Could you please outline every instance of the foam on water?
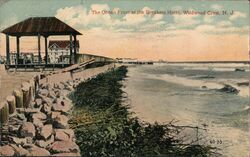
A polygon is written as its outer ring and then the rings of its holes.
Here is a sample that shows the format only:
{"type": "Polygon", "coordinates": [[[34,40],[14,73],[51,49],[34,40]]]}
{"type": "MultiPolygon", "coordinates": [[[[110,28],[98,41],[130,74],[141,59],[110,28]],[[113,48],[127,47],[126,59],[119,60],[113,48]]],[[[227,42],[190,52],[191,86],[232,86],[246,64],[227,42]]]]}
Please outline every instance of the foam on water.
{"type": "MultiPolygon", "coordinates": [[[[129,68],[128,77],[125,90],[127,92],[132,104],[132,110],[136,112],[139,117],[147,121],[152,122],[156,121],[163,122],[167,122],[176,119],[180,125],[203,126],[207,126],[207,132],[202,132],[205,137],[203,142],[209,142],[211,140],[222,140],[222,144],[216,144],[211,145],[220,148],[223,155],[237,157],[249,157],[250,139],[250,115],[247,113],[250,112],[250,106],[248,98],[249,94],[249,90],[248,86],[238,86],[237,83],[247,81],[247,72],[240,73],[240,75],[236,72],[229,72],[229,76],[225,70],[221,76],[220,73],[216,73],[216,77],[207,78],[195,71],[191,71],[191,76],[189,69],[184,67],[195,65],[180,65],[176,66],[176,64],[169,65],[140,66],[133,68],[129,68]],[[237,95],[229,93],[220,92],[216,89],[222,89],[226,83],[240,90],[240,93],[237,95]],[[199,78],[200,75],[204,78],[199,78]]],[[[243,67],[240,65],[236,64],[235,67],[243,67]]],[[[225,67],[221,63],[218,67],[225,67]]]]}
{"type": "Polygon", "coordinates": [[[233,87],[239,90],[239,95],[245,97],[249,97],[249,88],[247,87],[241,87],[235,86],[237,85],[229,82],[231,81],[225,80],[217,80],[217,82],[213,81],[201,80],[196,80],[183,77],[179,77],[174,75],[164,74],[159,76],[160,75],[151,76],[151,78],[160,79],[165,80],[165,81],[177,84],[180,84],[184,86],[187,86],[200,88],[205,87],[208,89],[219,89],[223,88],[225,84],[231,85],[233,87]]]}

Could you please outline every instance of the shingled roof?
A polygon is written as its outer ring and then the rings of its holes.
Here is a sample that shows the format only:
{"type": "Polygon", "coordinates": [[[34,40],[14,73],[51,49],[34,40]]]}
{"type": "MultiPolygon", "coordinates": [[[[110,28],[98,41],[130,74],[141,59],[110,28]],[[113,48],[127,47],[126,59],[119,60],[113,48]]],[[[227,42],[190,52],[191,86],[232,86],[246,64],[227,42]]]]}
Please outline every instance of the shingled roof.
{"type": "MultiPolygon", "coordinates": [[[[70,46],[70,41],[68,40],[50,40],[49,43],[49,47],[50,47],[55,44],[59,47],[58,48],[64,49],[70,46]]],[[[76,48],[79,48],[79,42],[77,39],[76,44],[76,48]]]]}
{"type": "Polygon", "coordinates": [[[11,26],[3,30],[2,33],[15,36],[34,36],[39,34],[48,36],[51,35],[68,35],[72,34],[73,35],[82,35],[81,33],[76,30],[65,23],[61,21],[55,17],[32,17],[18,23],[11,26]]]}

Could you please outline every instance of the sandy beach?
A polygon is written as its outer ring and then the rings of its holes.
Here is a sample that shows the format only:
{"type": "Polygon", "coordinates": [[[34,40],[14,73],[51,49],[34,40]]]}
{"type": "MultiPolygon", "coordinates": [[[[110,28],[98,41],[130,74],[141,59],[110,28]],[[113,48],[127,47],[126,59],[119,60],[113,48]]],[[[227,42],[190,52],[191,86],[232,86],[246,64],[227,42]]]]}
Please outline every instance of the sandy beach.
{"type": "MultiPolygon", "coordinates": [[[[152,123],[156,121],[159,122],[168,122],[175,119],[181,125],[197,126],[201,127],[205,126],[206,131],[200,131],[201,135],[205,136],[204,142],[220,148],[223,155],[245,157],[249,156],[249,141],[250,137],[249,130],[249,90],[248,86],[240,86],[236,83],[243,82],[248,82],[249,76],[248,65],[242,64],[232,65],[227,64],[223,65],[212,64],[207,64],[194,66],[193,64],[178,65],[162,64],[164,65],[142,66],[130,67],[128,70],[128,77],[125,83],[125,92],[127,92],[130,99],[131,106],[131,110],[141,119],[152,123]],[[223,87],[223,84],[228,84],[238,89],[239,93],[237,94],[219,92],[219,89],[223,87]],[[239,72],[235,71],[236,66],[238,68],[247,69],[243,72],[239,72]],[[214,140],[221,141],[221,143],[213,143],[214,140]],[[202,86],[206,86],[205,90],[202,86]],[[206,78],[205,76],[211,76],[206,78]]],[[[187,134],[191,137],[191,133],[187,134]]]]}

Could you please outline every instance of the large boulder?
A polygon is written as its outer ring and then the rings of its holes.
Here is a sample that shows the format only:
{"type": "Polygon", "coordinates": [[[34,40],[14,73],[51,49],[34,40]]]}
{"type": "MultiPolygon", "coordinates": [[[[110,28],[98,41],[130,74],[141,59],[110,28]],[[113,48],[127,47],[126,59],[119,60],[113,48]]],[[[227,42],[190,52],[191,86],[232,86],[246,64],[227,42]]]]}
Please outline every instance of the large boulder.
{"type": "Polygon", "coordinates": [[[39,96],[42,100],[43,105],[45,103],[46,103],[50,105],[53,103],[53,99],[50,98],[46,96],[40,95],[39,96]]]}
{"type": "Polygon", "coordinates": [[[29,152],[27,150],[20,146],[14,145],[16,144],[11,144],[10,146],[14,149],[15,153],[15,156],[27,156],[29,152]]]}
{"type": "Polygon", "coordinates": [[[41,98],[37,98],[36,100],[35,98],[35,106],[36,108],[40,108],[40,107],[42,104],[42,99],[41,98]]]}
{"type": "Polygon", "coordinates": [[[50,95],[48,96],[54,100],[58,97],[57,96],[56,93],[52,90],[50,90],[49,94],[50,95]]]}
{"type": "Polygon", "coordinates": [[[71,106],[72,106],[70,102],[66,100],[59,99],[58,101],[57,99],[57,103],[53,104],[52,107],[53,110],[56,111],[62,112],[67,114],[71,108],[71,106]]]}
{"type": "Polygon", "coordinates": [[[27,143],[27,139],[25,138],[20,138],[12,136],[9,136],[9,142],[12,143],[19,145],[25,145],[27,143]]]}
{"type": "Polygon", "coordinates": [[[54,124],[55,128],[57,128],[66,129],[68,126],[68,120],[69,120],[67,116],[63,115],[61,115],[61,114],[57,116],[54,120],[54,124]]]}
{"type": "Polygon", "coordinates": [[[17,134],[19,131],[20,125],[10,125],[8,128],[9,134],[17,134]]]}
{"type": "Polygon", "coordinates": [[[53,131],[52,125],[50,124],[46,124],[48,125],[44,125],[41,129],[40,133],[39,134],[42,138],[42,139],[46,140],[52,135],[53,131]]]}
{"type": "Polygon", "coordinates": [[[36,130],[39,130],[43,127],[44,121],[40,119],[36,118],[33,118],[33,122],[34,126],[38,129],[36,130]]]}
{"type": "Polygon", "coordinates": [[[43,148],[47,148],[47,146],[48,146],[52,143],[54,142],[54,136],[53,134],[50,138],[45,141],[46,140],[36,140],[35,143],[36,145],[43,148]]]}
{"type": "Polygon", "coordinates": [[[36,132],[35,127],[31,122],[26,122],[21,126],[20,130],[20,133],[21,137],[32,137],[33,138],[34,137],[36,132]]]}
{"type": "Polygon", "coordinates": [[[67,90],[63,89],[65,90],[61,90],[61,96],[67,97],[70,92],[71,91],[67,90]]]}
{"type": "Polygon", "coordinates": [[[49,90],[48,90],[44,88],[45,89],[40,89],[39,92],[39,94],[45,96],[46,98],[49,94],[49,90]]]}
{"type": "Polygon", "coordinates": [[[65,88],[64,84],[60,83],[58,85],[57,83],[57,88],[61,90],[63,90],[65,88]]]}
{"type": "Polygon", "coordinates": [[[45,103],[44,105],[43,103],[43,106],[41,110],[43,112],[47,114],[47,115],[51,114],[51,112],[52,104],[45,103]]]}
{"type": "Polygon", "coordinates": [[[24,114],[17,114],[17,118],[22,121],[25,121],[26,123],[27,119],[24,114]]]}
{"type": "Polygon", "coordinates": [[[0,147],[0,156],[14,156],[15,155],[15,151],[14,151],[13,147],[10,146],[10,145],[7,145],[0,147]]]}
{"type": "Polygon", "coordinates": [[[76,143],[68,141],[57,141],[53,143],[50,148],[50,151],[54,153],[79,153],[80,151],[78,145],[76,143]]]}
{"type": "Polygon", "coordinates": [[[70,129],[55,129],[55,140],[58,141],[72,141],[74,137],[74,131],[70,129]]]}
{"type": "Polygon", "coordinates": [[[57,116],[61,114],[60,112],[56,111],[52,111],[51,116],[52,119],[54,120],[57,116]]]}
{"type": "Polygon", "coordinates": [[[61,94],[60,90],[56,90],[54,91],[57,99],[58,98],[59,98],[61,94]]]}
{"type": "Polygon", "coordinates": [[[225,92],[227,93],[238,94],[239,92],[239,90],[234,87],[230,85],[226,85],[228,84],[224,85],[224,87],[218,90],[221,92],[225,92]]]}
{"type": "Polygon", "coordinates": [[[58,141],[68,141],[71,139],[69,137],[65,132],[61,131],[55,131],[55,140],[58,141]]]}
{"type": "Polygon", "coordinates": [[[29,147],[29,152],[28,156],[50,156],[50,152],[43,148],[38,147],[34,145],[30,148],[29,147]]]}
{"type": "Polygon", "coordinates": [[[32,117],[33,121],[37,119],[41,120],[42,121],[46,120],[47,117],[46,114],[42,113],[44,112],[38,112],[40,113],[36,113],[32,115],[32,117]]]}

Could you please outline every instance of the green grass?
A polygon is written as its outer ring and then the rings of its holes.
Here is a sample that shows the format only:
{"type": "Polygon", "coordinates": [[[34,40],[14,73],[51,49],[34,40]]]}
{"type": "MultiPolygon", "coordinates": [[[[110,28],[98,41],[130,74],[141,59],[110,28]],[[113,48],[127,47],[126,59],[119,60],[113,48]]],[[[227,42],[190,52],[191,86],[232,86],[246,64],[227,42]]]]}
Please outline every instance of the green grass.
{"type": "Polygon", "coordinates": [[[187,157],[196,156],[210,156],[213,152],[213,148],[206,146],[187,144],[183,144],[183,142],[179,135],[181,131],[179,127],[173,127],[172,123],[166,124],[150,124],[142,121],[135,117],[128,111],[129,107],[126,100],[123,96],[122,86],[122,82],[126,76],[127,70],[126,66],[121,67],[108,73],[98,75],[97,77],[87,81],[78,85],[76,89],[70,96],[75,106],[72,119],[70,121],[70,125],[74,130],[76,135],[77,143],[80,147],[82,156],[152,156],[183,156],[187,157]]]}

